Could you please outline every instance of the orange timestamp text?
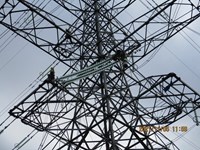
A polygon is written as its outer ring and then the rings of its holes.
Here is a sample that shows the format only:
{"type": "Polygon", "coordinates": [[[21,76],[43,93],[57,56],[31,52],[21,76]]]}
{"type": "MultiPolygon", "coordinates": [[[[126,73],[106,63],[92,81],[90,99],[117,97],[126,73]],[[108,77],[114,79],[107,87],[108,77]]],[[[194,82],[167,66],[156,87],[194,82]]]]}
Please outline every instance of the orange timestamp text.
{"type": "Polygon", "coordinates": [[[139,131],[142,132],[153,132],[157,131],[164,132],[186,132],[188,131],[188,127],[186,126],[149,126],[143,125],[145,126],[139,126],[139,131]]]}

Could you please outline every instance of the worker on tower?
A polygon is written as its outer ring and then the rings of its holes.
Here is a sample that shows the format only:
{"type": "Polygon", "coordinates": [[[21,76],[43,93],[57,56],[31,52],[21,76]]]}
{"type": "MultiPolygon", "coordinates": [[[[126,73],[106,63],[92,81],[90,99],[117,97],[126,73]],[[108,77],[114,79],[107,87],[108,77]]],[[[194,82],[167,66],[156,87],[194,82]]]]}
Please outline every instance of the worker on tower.
{"type": "Polygon", "coordinates": [[[128,67],[127,61],[127,57],[125,51],[121,50],[117,50],[115,54],[116,55],[113,55],[112,59],[116,61],[119,60],[121,60],[123,63],[123,70],[127,69],[128,67]]]}
{"type": "Polygon", "coordinates": [[[66,28],[66,33],[65,38],[70,40],[71,43],[74,43],[72,41],[72,37],[70,36],[72,36],[71,32],[67,29],[66,28]]]}
{"type": "Polygon", "coordinates": [[[121,50],[117,50],[115,54],[116,55],[113,55],[112,59],[116,61],[119,60],[120,60],[124,61],[126,58],[126,56],[125,51],[121,50]]]}
{"type": "Polygon", "coordinates": [[[52,66],[48,75],[48,79],[46,80],[50,81],[54,81],[55,79],[55,72],[53,67],[52,66]]]}

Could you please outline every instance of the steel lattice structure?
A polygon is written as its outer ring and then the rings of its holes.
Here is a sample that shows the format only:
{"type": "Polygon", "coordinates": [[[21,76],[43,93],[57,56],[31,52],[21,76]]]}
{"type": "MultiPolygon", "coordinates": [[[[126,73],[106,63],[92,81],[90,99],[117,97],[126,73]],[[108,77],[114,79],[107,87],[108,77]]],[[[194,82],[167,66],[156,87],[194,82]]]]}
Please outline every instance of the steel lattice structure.
{"type": "Polygon", "coordinates": [[[127,23],[120,22],[121,15],[128,8],[134,5],[139,7],[142,1],[130,0],[79,0],[73,2],[66,0],[50,0],[39,3],[34,3],[27,0],[7,0],[0,9],[0,24],[11,30],[34,45],[60,61],[66,65],[66,71],[62,76],[77,75],[76,80],[65,83],[60,80],[49,77],[9,112],[13,116],[20,119],[24,123],[40,131],[47,133],[39,149],[57,149],[80,150],[101,149],[112,150],[142,150],[152,149],[156,150],[173,149],[179,148],[162,133],[158,130],[149,132],[141,132],[138,127],[160,125],[167,126],[173,123],[199,108],[200,95],[191,88],[173,73],[145,77],[138,71],[136,66],[143,63],[146,56],[156,51],[162,44],[195,20],[200,17],[199,2],[187,0],[180,1],[176,0],[169,0],[155,3],[154,0],[147,2],[151,5],[144,12],[127,23]],[[54,10],[50,11],[52,6],[57,6],[63,13],[60,15],[54,15],[54,10]],[[107,66],[100,62],[107,60],[112,61],[112,65],[107,66]],[[97,68],[102,68],[106,66],[103,70],[97,72],[97,68]],[[71,20],[67,16],[73,16],[71,20]],[[86,71],[80,71],[86,69],[86,71]]]}

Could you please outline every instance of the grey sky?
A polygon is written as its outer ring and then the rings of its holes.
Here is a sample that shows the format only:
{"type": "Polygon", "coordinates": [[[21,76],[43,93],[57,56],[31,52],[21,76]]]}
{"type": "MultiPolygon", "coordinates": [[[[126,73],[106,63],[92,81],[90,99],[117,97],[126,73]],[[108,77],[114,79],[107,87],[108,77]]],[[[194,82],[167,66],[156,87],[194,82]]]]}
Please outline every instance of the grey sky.
{"type": "MultiPolygon", "coordinates": [[[[54,59],[21,38],[17,37],[8,45],[4,51],[0,52],[0,103],[1,101],[0,110],[0,122],[6,118],[7,114],[3,111],[5,107],[14,101],[16,97],[38,77],[40,73],[46,69],[54,60],[54,59]],[[13,59],[11,58],[16,55],[13,59]]],[[[184,81],[188,84],[195,90],[200,93],[200,36],[187,29],[185,30],[168,41],[164,45],[161,49],[151,61],[146,65],[140,69],[142,73],[146,76],[169,73],[170,72],[174,72],[184,81]],[[188,34],[187,40],[182,37],[183,34],[185,36],[184,32],[188,34]],[[196,49],[187,41],[188,39],[196,48],[196,49]],[[199,46],[195,45],[194,40],[199,46]]],[[[20,121],[16,121],[16,122],[2,134],[0,136],[0,149],[5,150],[9,150],[13,148],[15,144],[19,142],[31,132],[32,128],[25,126],[20,121]]],[[[187,133],[183,138],[176,141],[181,150],[194,149],[190,144],[186,142],[188,138],[192,143],[200,147],[200,144],[198,140],[200,132],[200,127],[195,126],[192,130],[187,133]],[[183,139],[186,138],[186,141],[183,139]]],[[[42,134],[40,134],[29,143],[22,149],[27,150],[34,150],[39,147],[35,147],[36,143],[39,144],[42,134]]],[[[188,126],[188,128],[192,127],[195,123],[190,119],[186,117],[174,125],[181,126],[188,126]]],[[[200,22],[200,19],[188,26],[198,32],[200,32],[199,26],[200,22]]],[[[59,65],[56,69],[56,74],[58,77],[62,73],[65,68],[64,65],[59,65]]],[[[0,33],[6,29],[0,25],[0,33]]],[[[172,135],[167,135],[174,137],[175,133],[169,133],[172,135]]],[[[5,39],[1,39],[0,41],[1,45],[5,39]]],[[[198,111],[199,116],[200,116],[200,112],[198,111]]],[[[7,112],[10,109],[6,109],[7,112]]],[[[4,127],[0,127],[1,130],[4,127]]],[[[1,0],[0,7],[2,2],[1,0]]],[[[129,12],[125,12],[128,14],[129,12]]]]}

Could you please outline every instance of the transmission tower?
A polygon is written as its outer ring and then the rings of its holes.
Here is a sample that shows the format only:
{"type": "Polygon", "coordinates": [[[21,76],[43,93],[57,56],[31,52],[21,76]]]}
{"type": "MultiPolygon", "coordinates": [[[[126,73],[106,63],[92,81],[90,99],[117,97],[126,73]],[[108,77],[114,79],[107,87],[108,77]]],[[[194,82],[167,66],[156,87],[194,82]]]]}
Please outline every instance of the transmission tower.
{"type": "Polygon", "coordinates": [[[161,125],[166,127],[181,119],[199,108],[200,104],[200,95],[191,88],[185,83],[174,73],[146,77],[141,74],[137,67],[145,62],[146,56],[153,54],[159,49],[161,45],[177,33],[194,21],[200,16],[200,5],[198,1],[186,0],[169,0],[156,2],[153,0],[148,1],[124,0],[80,0],[78,1],[60,0],[31,1],[27,0],[7,0],[0,9],[0,24],[4,26],[45,52],[66,65],[66,72],[60,77],[56,77],[53,68],[43,82],[17,105],[9,111],[10,115],[21,120],[24,124],[28,125],[41,132],[45,132],[46,134],[38,149],[57,149],[80,150],[88,150],[92,149],[99,150],[162,150],[171,149],[175,150],[180,149],[159,130],[149,131],[141,131],[141,127],[161,125]],[[127,18],[121,18],[125,10],[133,6],[139,8],[144,4],[148,7],[143,8],[142,14],[138,11],[132,20],[126,23],[119,21],[127,18]],[[56,16],[54,7],[58,9],[63,13],[56,16]]]}

